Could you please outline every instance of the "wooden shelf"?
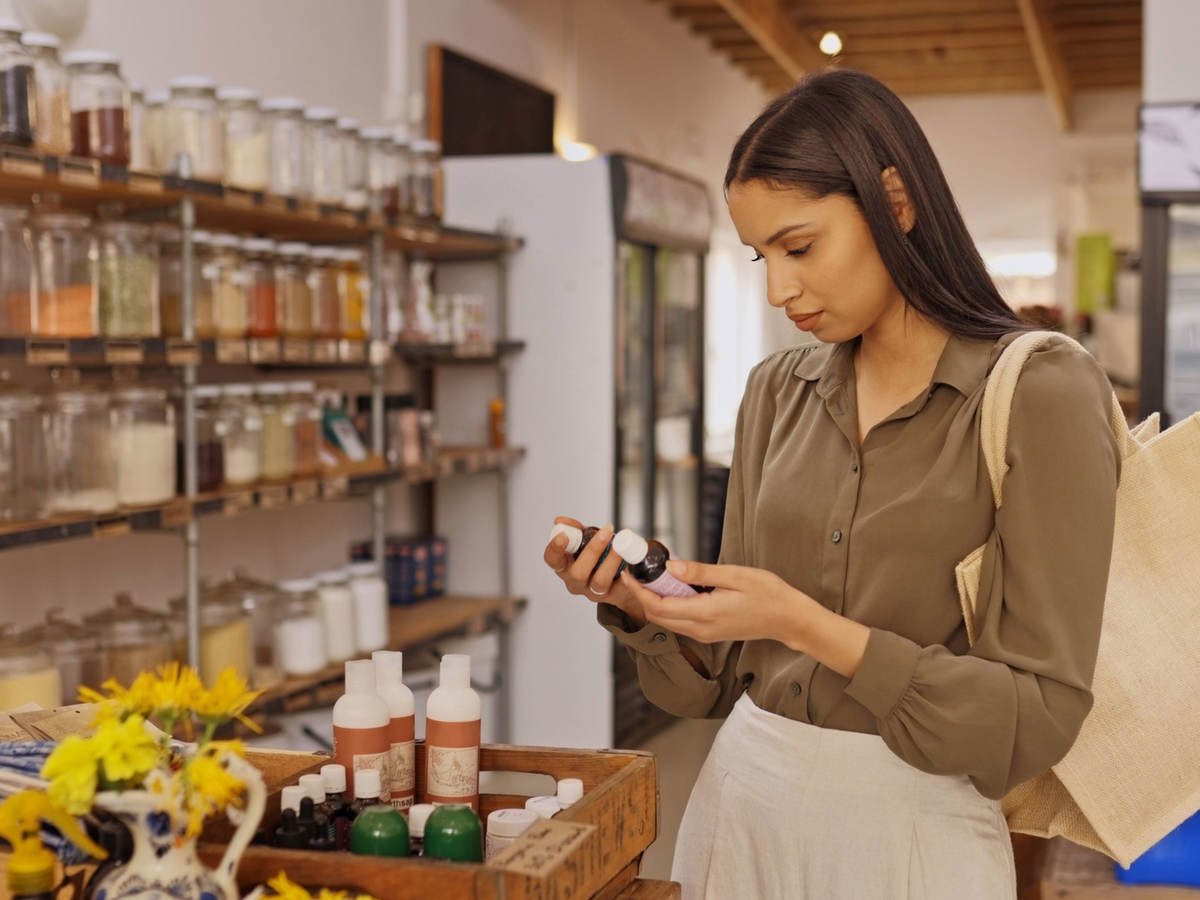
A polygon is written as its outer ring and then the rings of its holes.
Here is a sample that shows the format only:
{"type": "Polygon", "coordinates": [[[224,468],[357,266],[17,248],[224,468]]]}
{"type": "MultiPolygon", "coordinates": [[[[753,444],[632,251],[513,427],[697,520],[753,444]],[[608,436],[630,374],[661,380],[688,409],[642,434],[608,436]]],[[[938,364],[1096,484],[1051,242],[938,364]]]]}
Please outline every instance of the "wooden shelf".
{"type": "Polygon", "coordinates": [[[313,368],[318,367],[365,367],[373,357],[385,359],[391,354],[387,344],[372,345],[370,341],[325,339],[302,340],[290,339],[208,339],[193,341],[170,338],[133,339],[0,337],[0,356],[22,358],[29,365],[70,365],[83,367],[113,365],[178,366],[208,362],[223,364],[313,368]]]}
{"type": "Polygon", "coordinates": [[[45,156],[18,148],[0,147],[0,202],[28,205],[34,197],[57,196],[61,207],[95,214],[101,206],[119,204],[128,215],[169,216],[184,198],[194,200],[197,227],[320,243],[364,243],[374,230],[384,232],[386,246],[418,256],[442,260],[487,259],[521,247],[521,240],[506,236],[446,226],[435,220],[404,216],[390,216],[224,187],[218,184],[137,173],[87,160],[45,156]]]}
{"type": "Polygon", "coordinates": [[[1042,897],[1066,900],[1092,900],[1096,898],[1111,898],[1115,900],[1199,900],[1200,889],[1180,886],[1127,884],[1117,881],[1112,860],[1097,852],[1072,843],[1062,838],[1056,838],[1048,842],[1040,884],[1042,897]]]}
{"type": "Polygon", "coordinates": [[[369,465],[350,471],[326,472],[316,476],[277,483],[261,483],[238,489],[202,494],[191,501],[181,497],[159,506],[137,509],[124,509],[100,516],[65,516],[37,522],[0,524],[0,550],[78,538],[98,538],[118,536],[138,531],[155,531],[181,526],[191,519],[216,515],[235,516],[254,509],[276,509],[322,500],[334,500],[361,495],[375,485],[396,482],[419,484],[488,471],[500,471],[520,461],[525,455],[524,448],[466,448],[444,448],[435,463],[400,469],[387,469],[369,465]]]}
{"type": "Polygon", "coordinates": [[[518,353],[524,350],[526,345],[524,341],[502,341],[477,344],[400,343],[395,346],[395,355],[409,364],[419,365],[493,363],[506,356],[518,353]]]}
{"type": "MultiPolygon", "coordinates": [[[[408,606],[389,608],[390,626],[389,649],[404,650],[441,638],[462,633],[473,634],[482,632],[496,622],[511,622],[527,602],[522,598],[507,596],[473,596],[445,595],[408,606]]],[[[251,708],[252,712],[292,712],[332,705],[344,691],[344,664],[330,664],[309,676],[290,677],[268,687],[251,708]]]]}

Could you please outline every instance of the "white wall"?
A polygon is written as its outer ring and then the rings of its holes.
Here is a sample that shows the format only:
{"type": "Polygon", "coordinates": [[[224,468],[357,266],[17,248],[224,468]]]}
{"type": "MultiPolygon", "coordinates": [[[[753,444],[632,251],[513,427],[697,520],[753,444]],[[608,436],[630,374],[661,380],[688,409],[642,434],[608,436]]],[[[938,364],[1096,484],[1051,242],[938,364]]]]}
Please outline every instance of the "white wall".
{"type": "Polygon", "coordinates": [[[1146,102],[1190,102],[1200,99],[1200,58],[1196,51],[1196,37],[1200,32],[1200,4],[1193,0],[1144,0],[1143,31],[1143,83],[1146,102]]]}

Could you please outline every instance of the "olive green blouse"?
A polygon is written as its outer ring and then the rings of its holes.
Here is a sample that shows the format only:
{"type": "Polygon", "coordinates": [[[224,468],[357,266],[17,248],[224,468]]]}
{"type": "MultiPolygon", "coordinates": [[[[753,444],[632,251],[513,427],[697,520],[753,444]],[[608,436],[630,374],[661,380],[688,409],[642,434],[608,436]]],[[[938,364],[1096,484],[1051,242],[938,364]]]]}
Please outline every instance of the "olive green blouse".
{"type": "Polygon", "coordinates": [[[986,376],[1009,338],[987,341],[950,337],[927,390],[874,427],[859,447],[852,343],[800,347],[773,354],[751,372],[739,414],[720,562],[767,569],[830,609],[871,628],[864,659],[850,680],[773,640],[702,644],[649,623],[636,630],[617,608],[601,603],[597,617],[632,652],[646,697],[673,715],[722,718],[744,691],[764,710],[825,728],[879,734],[894,754],[926,773],[968,775],[982,794],[995,799],[1065,756],[1088,712],[1112,542],[1119,457],[1107,418],[1111,386],[1093,358],[1077,349],[1058,345],[1036,352],[1026,364],[1014,396],[1002,509],[995,512],[979,438],[980,409],[986,376]],[[987,540],[977,611],[978,642],[969,648],[955,581],[955,564],[987,540]],[[712,675],[699,675],[678,650],[687,642],[712,675]]]}

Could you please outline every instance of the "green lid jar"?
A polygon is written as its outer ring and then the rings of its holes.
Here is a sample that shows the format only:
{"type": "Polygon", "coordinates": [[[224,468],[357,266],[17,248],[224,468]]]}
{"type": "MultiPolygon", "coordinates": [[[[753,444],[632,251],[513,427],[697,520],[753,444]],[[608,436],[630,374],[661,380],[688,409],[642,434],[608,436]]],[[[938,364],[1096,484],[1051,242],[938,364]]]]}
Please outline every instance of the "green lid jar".
{"type": "Polygon", "coordinates": [[[354,821],[351,831],[350,842],[350,850],[356,854],[395,857],[407,857],[410,852],[408,825],[402,814],[390,805],[378,804],[363,809],[354,821]]]}
{"type": "Polygon", "coordinates": [[[483,862],[483,831],[480,819],[468,805],[462,804],[440,805],[431,812],[426,822],[424,832],[424,853],[425,857],[466,862],[483,862]]]}

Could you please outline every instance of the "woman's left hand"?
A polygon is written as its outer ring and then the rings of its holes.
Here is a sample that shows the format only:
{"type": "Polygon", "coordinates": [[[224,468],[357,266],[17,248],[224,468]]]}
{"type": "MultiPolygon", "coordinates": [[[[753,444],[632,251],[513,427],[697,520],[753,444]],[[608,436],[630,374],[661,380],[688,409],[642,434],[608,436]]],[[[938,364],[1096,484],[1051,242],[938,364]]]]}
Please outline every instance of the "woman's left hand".
{"type": "Polygon", "coordinates": [[[647,619],[673,631],[704,643],[772,638],[796,650],[803,650],[801,637],[813,619],[823,608],[808,595],[791,586],[778,576],[766,570],[732,565],[714,565],[670,560],[667,568],[673,576],[687,584],[714,587],[713,591],[686,598],[662,597],[650,591],[625,571],[621,577],[627,589],[640,601],[647,619]]]}

